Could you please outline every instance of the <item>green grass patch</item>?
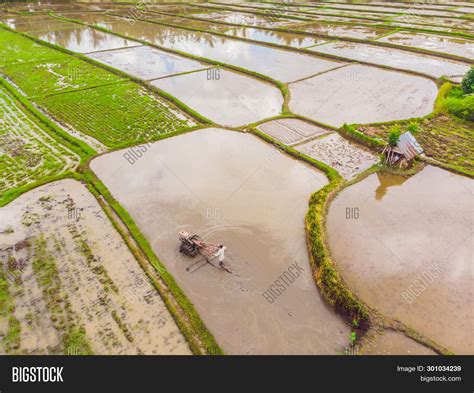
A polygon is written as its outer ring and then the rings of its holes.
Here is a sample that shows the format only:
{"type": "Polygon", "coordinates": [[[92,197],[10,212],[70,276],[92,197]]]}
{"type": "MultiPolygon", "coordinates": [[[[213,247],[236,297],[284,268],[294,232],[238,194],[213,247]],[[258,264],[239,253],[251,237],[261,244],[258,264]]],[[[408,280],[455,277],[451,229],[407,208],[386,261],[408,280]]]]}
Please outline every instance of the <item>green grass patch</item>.
{"type": "Polygon", "coordinates": [[[79,154],[65,147],[58,139],[53,137],[43,124],[30,112],[17,99],[6,86],[5,82],[0,81],[0,205],[5,198],[11,199],[11,193],[18,189],[37,183],[49,178],[59,176],[75,169],[79,164],[81,158],[79,154]]]}
{"type": "MultiPolygon", "coordinates": [[[[184,114],[185,106],[163,93],[145,88],[134,79],[114,69],[96,64],[93,60],[60,48],[55,49],[49,44],[39,44],[36,39],[22,34],[0,29],[1,34],[7,34],[26,48],[34,55],[39,47],[52,51],[58,62],[46,62],[18,66],[14,50],[7,68],[15,79],[19,87],[26,90],[31,94],[36,94],[35,101],[58,121],[71,126],[79,133],[91,136],[111,149],[161,139],[163,135],[184,131],[194,126],[198,123],[184,114]]],[[[198,114],[189,113],[200,120],[198,114]]]]}
{"type": "Polygon", "coordinates": [[[67,331],[63,334],[62,339],[63,348],[62,349],[64,354],[85,355],[89,355],[93,354],[91,347],[84,328],[81,326],[73,326],[67,331]]]}
{"type": "Polygon", "coordinates": [[[132,82],[128,82],[61,94],[42,97],[37,99],[38,103],[45,108],[56,119],[71,126],[82,133],[91,136],[110,148],[114,148],[156,140],[166,134],[186,129],[196,124],[157,95],[132,82]]]}
{"type": "Polygon", "coordinates": [[[37,43],[32,42],[19,34],[7,30],[0,27],[0,66],[12,64],[21,64],[31,62],[45,62],[49,59],[63,56],[62,53],[49,47],[43,46],[37,43]]]}
{"type": "Polygon", "coordinates": [[[466,120],[474,123],[474,93],[466,94],[462,89],[458,87],[454,87],[448,91],[445,97],[441,103],[441,107],[449,113],[458,118],[466,120]]]}
{"type": "Polygon", "coordinates": [[[39,62],[22,64],[16,63],[0,67],[0,72],[7,76],[29,96],[39,96],[76,90],[123,81],[124,79],[105,70],[94,66],[87,62],[64,54],[60,57],[39,62]]]}
{"type": "Polygon", "coordinates": [[[87,338],[83,327],[80,323],[78,317],[73,311],[65,293],[62,288],[59,272],[57,268],[55,259],[48,249],[47,244],[47,240],[42,236],[34,240],[34,250],[32,263],[33,269],[39,285],[42,289],[43,298],[51,315],[51,320],[56,330],[60,333],[63,353],[65,354],[69,353],[92,354],[92,349],[87,338]]]}
{"type": "Polygon", "coordinates": [[[19,350],[21,342],[21,327],[20,323],[13,314],[15,309],[9,288],[12,283],[8,281],[2,267],[0,265],[0,319],[6,321],[8,326],[7,331],[2,340],[2,344],[4,348],[5,353],[11,353],[17,350],[19,350]]]}

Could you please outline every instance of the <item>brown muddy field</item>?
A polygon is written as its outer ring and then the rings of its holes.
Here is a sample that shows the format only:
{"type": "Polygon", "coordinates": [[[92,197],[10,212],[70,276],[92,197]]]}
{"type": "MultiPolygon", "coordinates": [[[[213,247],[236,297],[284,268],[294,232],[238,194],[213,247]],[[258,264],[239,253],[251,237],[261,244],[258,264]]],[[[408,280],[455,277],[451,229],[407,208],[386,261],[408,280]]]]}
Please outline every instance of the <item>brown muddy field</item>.
{"type": "Polygon", "coordinates": [[[337,170],[341,176],[349,180],[370,167],[379,162],[379,158],[368,149],[349,141],[336,133],[331,134],[297,146],[296,149],[309,156],[323,162],[337,170]]]}
{"type": "MultiPolygon", "coordinates": [[[[4,339],[0,345],[0,353],[35,354],[58,354],[79,355],[83,349],[68,345],[67,337],[69,329],[82,328],[93,352],[99,354],[191,354],[190,349],[162,300],[131,253],[102,210],[97,201],[82,184],[74,180],[63,180],[42,186],[23,195],[0,210],[0,257],[2,273],[9,283],[8,289],[14,309],[13,314],[21,328],[19,342],[12,346],[4,339]],[[52,261],[53,268],[40,267],[39,261],[52,261]]],[[[3,313],[0,324],[0,334],[3,338],[7,334],[8,324],[3,313]]]]}
{"type": "Polygon", "coordinates": [[[419,173],[408,179],[399,176],[384,174],[373,174],[361,182],[343,190],[331,204],[327,220],[327,226],[329,245],[334,258],[346,282],[365,302],[379,309],[386,315],[398,319],[456,353],[461,354],[473,353],[474,347],[471,337],[474,318],[472,311],[474,306],[472,257],[473,241],[472,212],[473,180],[428,165],[419,173]],[[358,218],[347,218],[347,209],[358,209],[358,218]]]}
{"type": "Polygon", "coordinates": [[[147,151],[137,161],[124,159],[125,151],[117,151],[92,160],[91,166],[113,194],[130,213],[150,243],[158,256],[177,280],[225,351],[231,354],[334,354],[340,352],[348,342],[349,328],[323,301],[311,275],[306,248],[304,222],[309,196],[328,182],[323,174],[282,154],[252,135],[218,129],[205,129],[147,145],[147,151]],[[199,234],[209,241],[227,245],[226,261],[234,275],[207,264],[192,272],[185,269],[200,260],[182,256],[179,252],[178,232],[182,229],[199,234]],[[272,297],[267,292],[270,286],[295,263],[301,268],[296,279],[278,296],[272,297]]]}

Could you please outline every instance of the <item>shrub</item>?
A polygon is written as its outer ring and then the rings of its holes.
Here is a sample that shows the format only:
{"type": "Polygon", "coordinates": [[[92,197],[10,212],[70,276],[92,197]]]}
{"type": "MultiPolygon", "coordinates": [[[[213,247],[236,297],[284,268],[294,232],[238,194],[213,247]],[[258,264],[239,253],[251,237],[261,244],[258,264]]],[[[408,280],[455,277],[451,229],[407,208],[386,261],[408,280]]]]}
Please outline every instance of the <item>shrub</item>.
{"type": "Polygon", "coordinates": [[[461,85],[463,90],[465,94],[470,94],[474,92],[474,67],[470,67],[472,68],[467,72],[462,81],[461,85]]]}
{"type": "Polygon", "coordinates": [[[466,119],[464,120],[474,121],[474,95],[470,95],[459,98],[455,96],[448,96],[444,102],[444,106],[448,112],[459,118],[466,119]]]}
{"type": "Polygon", "coordinates": [[[419,128],[419,126],[417,122],[412,122],[407,126],[407,130],[411,132],[412,134],[416,134],[418,132],[419,128]]]}
{"type": "Polygon", "coordinates": [[[397,145],[399,138],[401,134],[401,130],[399,125],[395,125],[389,130],[388,139],[388,144],[393,147],[394,147],[397,145]]]}

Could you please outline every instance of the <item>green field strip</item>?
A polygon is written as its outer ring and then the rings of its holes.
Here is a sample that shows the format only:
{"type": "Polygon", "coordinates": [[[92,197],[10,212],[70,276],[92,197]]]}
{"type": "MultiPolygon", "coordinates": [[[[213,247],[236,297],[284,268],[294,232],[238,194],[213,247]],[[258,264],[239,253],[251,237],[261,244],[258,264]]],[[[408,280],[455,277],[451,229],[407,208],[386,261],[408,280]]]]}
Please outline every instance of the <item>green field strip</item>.
{"type": "Polygon", "coordinates": [[[140,86],[132,82],[123,83],[98,87],[91,89],[69,92],[65,94],[47,96],[37,99],[39,105],[45,107],[54,118],[70,125],[75,129],[96,139],[108,147],[113,148],[160,139],[163,134],[180,131],[189,127],[189,121],[185,118],[180,119],[168,104],[140,86]]]}
{"type": "Polygon", "coordinates": [[[19,35],[8,30],[0,28],[0,65],[21,64],[29,62],[39,62],[46,61],[63,56],[61,53],[51,48],[43,46],[37,43],[26,42],[24,39],[20,39],[19,35]]]}
{"type": "Polygon", "coordinates": [[[83,89],[88,87],[120,82],[125,79],[99,68],[95,67],[91,64],[79,59],[64,55],[54,60],[52,59],[41,62],[22,64],[16,64],[0,67],[0,72],[7,76],[25,92],[29,96],[45,95],[83,89]]]}
{"type": "Polygon", "coordinates": [[[76,169],[80,163],[82,157],[78,152],[68,148],[61,143],[61,139],[52,135],[52,130],[48,130],[45,124],[24,106],[12,92],[13,87],[4,80],[0,78],[0,205],[21,190],[65,174],[76,169]]]}

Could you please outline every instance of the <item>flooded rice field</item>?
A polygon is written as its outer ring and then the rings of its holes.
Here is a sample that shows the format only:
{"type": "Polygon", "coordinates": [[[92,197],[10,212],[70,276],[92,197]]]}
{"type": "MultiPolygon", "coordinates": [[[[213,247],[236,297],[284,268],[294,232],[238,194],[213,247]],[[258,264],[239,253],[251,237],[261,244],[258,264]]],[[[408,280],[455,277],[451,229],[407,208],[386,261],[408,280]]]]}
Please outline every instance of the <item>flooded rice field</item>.
{"type": "Polygon", "coordinates": [[[310,33],[322,34],[331,36],[342,37],[356,38],[365,39],[375,39],[380,36],[388,33],[390,30],[385,29],[368,27],[362,26],[356,26],[339,24],[317,23],[312,23],[294,27],[295,29],[310,33]]]}
{"type": "Polygon", "coordinates": [[[55,19],[47,15],[40,15],[32,17],[20,15],[9,14],[4,16],[0,15],[0,21],[10,27],[14,29],[22,32],[41,31],[47,31],[59,29],[75,28],[79,27],[75,24],[70,22],[55,19]]]}
{"type": "MultiPolygon", "coordinates": [[[[40,187],[19,198],[6,207],[0,208],[0,256],[2,277],[10,277],[9,293],[14,309],[13,316],[22,328],[15,345],[10,347],[8,341],[2,339],[1,353],[34,354],[58,354],[77,355],[90,353],[107,354],[191,354],[188,346],[164,303],[103,211],[97,201],[80,182],[72,180],[64,180],[40,187]],[[72,346],[68,342],[68,336],[73,333],[82,337],[82,346],[72,346]]],[[[2,336],[6,334],[2,320],[2,336]]]]}
{"type": "Polygon", "coordinates": [[[474,42],[463,39],[450,37],[429,35],[418,33],[413,33],[399,32],[380,39],[383,42],[388,42],[401,45],[426,49],[430,50],[454,55],[474,60],[474,42]]]}
{"type": "Polygon", "coordinates": [[[194,17],[205,19],[213,20],[221,22],[254,26],[272,27],[279,26],[286,26],[295,23],[295,21],[290,19],[280,18],[275,17],[271,16],[264,16],[255,14],[234,12],[228,11],[221,11],[217,12],[212,12],[196,14],[193,14],[194,17]]]}
{"type": "Polygon", "coordinates": [[[469,22],[468,20],[460,19],[436,18],[435,21],[425,17],[421,17],[413,15],[408,18],[404,16],[397,17],[390,19],[389,23],[395,26],[395,25],[403,27],[418,27],[429,26],[430,29],[436,30],[440,30],[453,31],[454,29],[461,30],[474,30],[474,22],[469,22]]]}
{"type": "Polygon", "coordinates": [[[322,59],[306,55],[249,43],[241,41],[228,39],[221,37],[214,37],[207,34],[203,33],[197,41],[191,42],[187,42],[183,40],[173,42],[165,47],[188,52],[194,55],[229,64],[266,75],[283,82],[287,82],[297,80],[322,72],[335,68],[343,63],[322,59]],[[265,62],[260,60],[265,58],[265,62]]]}
{"type": "Polygon", "coordinates": [[[90,55],[91,58],[100,61],[125,72],[130,75],[147,80],[159,78],[175,74],[205,69],[211,66],[191,59],[165,52],[149,46],[139,46],[137,47],[98,52],[90,55]]]}
{"type": "Polygon", "coordinates": [[[116,197],[131,214],[157,254],[195,305],[200,314],[226,352],[233,354],[276,354],[309,353],[333,354],[342,349],[349,333],[348,327],[324,303],[311,276],[305,244],[304,219],[310,194],[328,182],[323,174],[280,153],[252,135],[218,129],[207,129],[161,141],[149,146],[147,153],[132,165],[124,159],[122,150],[94,159],[92,168],[116,197]],[[230,274],[207,264],[192,272],[185,269],[194,266],[199,256],[192,259],[179,254],[177,232],[182,229],[201,233],[207,240],[227,244],[228,263],[234,274],[230,274]],[[298,266],[297,278],[280,295],[267,292],[270,285],[292,266],[298,266]],[[287,215],[291,204],[292,215],[287,215]]]}
{"type": "Polygon", "coordinates": [[[387,66],[416,72],[437,78],[444,76],[450,79],[456,79],[465,74],[470,68],[468,64],[445,59],[418,54],[411,52],[367,44],[347,42],[333,42],[307,49],[320,53],[339,56],[345,58],[367,62],[373,64],[387,66]]]}
{"type": "MultiPolygon", "coordinates": [[[[358,4],[339,2],[284,4],[229,1],[219,3],[134,5],[129,3],[0,4],[0,180],[0,282],[6,299],[0,306],[0,353],[63,354],[184,354],[220,351],[200,323],[200,317],[226,354],[342,354],[354,344],[351,333],[356,331],[361,354],[442,354],[442,346],[457,354],[474,353],[470,338],[473,324],[472,216],[473,179],[427,165],[412,177],[388,174],[381,162],[379,143],[409,129],[425,148],[427,157],[469,176],[471,122],[449,106],[466,96],[458,85],[474,60],[474,22],[467,15],[474,7],[454,2],[445,7],[381,2],[358,4]],[[359,319],[349,320],[347,311],[328,305],[319,291],[309,263],[307,239],[326,234],[334,265],[352,292],[383,315],[384,326],[375,318],[367,334],[359,336],[359,319]],[[319,201],[309,197],[336,176],[323,163],[340,173],[341,186],[348,183],[330,204],[326,227],[316,233],[305,213],[319,201]],[[179,252],[179,230],[198,234],[206,241],[225,245],[225,271],[215,258],[188,257],[179,252]],[[170,273],[149,282],[154,252],[170,273]],[[122,237],[117,230],[130,225],[127,214],[138,224],[122,237]],[[134,248],[145,250],[144,237],[154,250],[145,256],[134,248]],[[419,333],[434,342],[411,339],[419,333]],[[112,222],[104,213],[116,209],[112,222]],[[104,184],[98,187],[90,168],[104,184]],[[358,210],[348,220],[347,209],[358,210]],[[175,321],[186,323],[181,332],[175,321]],[[370,176],[358,176],[370,168],[370,176]]],[[[335,282],[317,282],[330,288],[335,282]]]]}
{"type": "Polygon", "coordinates": [[[79,25],[74,25],[77,26],[73,28],[54,30],[45,30],[28,32],[32,35],[42,40],[65,48],[78,53],[84,53],[100,51],[133,46],[139,45],[137,42],[129,40],[91,28],[85,27],[77,27],[79,25]]]}
{"type": "MultiPolygon", "coordinates": [[[[329,5],[328,9],[340,10],[344,10],[360,12],[368,12],[386,14],[390,14],[403,13],[407,11],[407,8],[388,7],[384,7],[380,6],[376,7],[361,5],[348,4],[346,5],[339,4],[335,5],[329,5]]],[[[415,13],[419,15],[431,16],[435,15],[440,16],[459,16],[456,13],[448,10],[444,10],[436,11],[438,10],[424,9],[419,8],[411,12],[415,13]]]]}
{"type": "Polygon", "coordinates": [[[215,69],[196,72],[157,80],[150,83],[176,97],[188,106],[197,111],[207,118],[221,125],[230,126],[240,126],[251,123],[280,114],[283,102],[283,98],[280,91],[274,86],[239,73],[231,72],[223,69],[213,68],[215,69]]]}
{"type": "MultiPolygon", "coordinates": [[[[143,22],[130,23],[124,19],[122,22],[111,23],[110,29],[115,32],[146,40],[154,44],[188,53],[197,56],[229,64],[266,75],[283,82],[298,80],[340,66],[341,63],[287,51],[249,43],[238,40],[229,39],[206,33],[195,32],[188,30],[143,22]],[[265,63],[259,60],[265,58],[265,63]],[[143,25],[144,30],[140,29],[143,25]]],[[[126,42],[126,40],[116,37],[120,41],[126,42]]]]}
{"type": "Polygon", "coordinates": [[[328,238],[331,251],[348,285],[365,301],[381,310],[386,315],[397,318],[456,353],[463,354],[473,353],[474,347],[471,339],[473,322],[473,282],[474,276],[472,266],[473,232],[472,209],[473,181],[438,168],[428,166],[419,173],[408,179],[399,176],[386,174],[373,174],[361,182],[343,190],[331,204],[327,221],[328,238]],[[358,208],[358,220],[346,220],[347,207],[358,208]]]}
{"type": "Polygon", "coordinates": [[[291,97],[290,107],[294,112],[323,123],[338,127],[346,123],[368,123],[411,118],[427,115],[433,110],[433,106],[437,93],[436,85],[430,80],[397,72],[383,70],[361,65],[350,65],[302,81],[290,84],[291,97]]]}
{"type": "MultiPolygon", "coordinates": [[[[110,15],[103,12],[98,13],[92,12],[61,12],[56,15],[65,18],[72,19],[81,21],[91,25],[96,25],[101,27],[110,29],[111,24],[122,21],[124,20],[118,16],[110,15]]],[[[118,12],[114,12],[114,14],[119,14],[118,12]]]]}
{"type": "Polygon", "coordinates": [[[276,44],[298,48],[302,48],[321,44],[328,41],[326,40],[308,36],[278,31],[273,31],[247,27],[229,27],[222,31],[223,33],[234,36],[269,43],[276,44]]]}
{"type": "Polygon", "coordinates": [[[182,29],[168,28],[168,32],[177,39],[168,39],[160,45],[168,48],[183,51],[194,55],[229,64],[266,75],[283,82],[287,82],[296,80],[338,67],[341,63],[328,60],[315,58],[310,56],[287,51],[211,35],[206,33],[196,33],[192,34],[188,31],[181,36],[182,29]],[[264,63],[261,59],[265,59],[264,63]]]}

